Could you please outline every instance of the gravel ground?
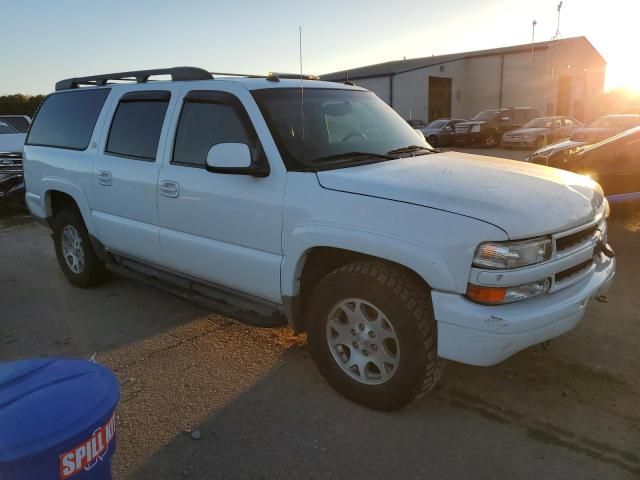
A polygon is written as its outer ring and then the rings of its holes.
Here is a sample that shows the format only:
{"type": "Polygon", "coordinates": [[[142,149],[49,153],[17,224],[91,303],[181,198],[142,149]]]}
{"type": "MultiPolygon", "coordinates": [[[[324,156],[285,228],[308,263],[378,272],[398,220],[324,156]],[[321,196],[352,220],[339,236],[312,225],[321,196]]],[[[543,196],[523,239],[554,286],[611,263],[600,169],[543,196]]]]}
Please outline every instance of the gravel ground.
{"type": "Polygon", "coordinates": [[[47,355],[87,358],[96,353],[96,359],[114,369],[121,383],[122,396],[118,412],[118,449],[114,463],[115,479],[202,478],[465,478],[628,479],[640,476],[639,350],[640,272],[640,210],[612,219],[610,238],[618,254],[619,270],[607,303],[591,302],[586,319],[574,330],[545,347],[535,345],[495,367],[485,368],[448,363],[443,384],[436,391],[405,411],[388,414],[369,411],[340,398],[321,378],[310,359],[304,337],[293,336],[287,328],[263,329],[249,327],[135,282],[117,277],[101,288],[80,291],[67,283],[58,268],[49,235],[20,210],[0,207],[0,361],[47,355]]]}

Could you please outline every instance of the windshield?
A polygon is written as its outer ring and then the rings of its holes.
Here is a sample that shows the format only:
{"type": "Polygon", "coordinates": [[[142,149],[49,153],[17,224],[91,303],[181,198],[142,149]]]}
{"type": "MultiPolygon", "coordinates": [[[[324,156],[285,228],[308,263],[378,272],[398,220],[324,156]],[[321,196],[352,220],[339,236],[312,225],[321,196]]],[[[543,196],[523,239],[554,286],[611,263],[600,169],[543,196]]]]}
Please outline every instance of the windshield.
{"type": "Polygon", "coordinates": [[[593,121],[588,127],[617,127],[634,126],[640,124],[640,117],[616,116],[607,116],[603,117],[600,117],[593,121]]]}
{"type": "Polygon", "coordinates": [[[423,135],[419,135],[407,122],[372,92],[343,89],[313,89],[305,88],[303,92],[298,88],[272,88],[252,92],[269,126],[288,169],[295,170],[314,168],[341,167],[353,163],[380,161],[391,159],[390,152],[412,146],[418,148],[430,149],[423,135]],[[304,122],[301,106],[304,105],[304,122]]]}
{"type": "Polygon", "coordinates": [[[530,121],[523,126],[523,128],[549,128],[552,126],[553,122],[554,121],[550,119],[538,118],[530,121]]]}
{"type": "Polygon", "coordinates": [[[445,127],[448,121],[446,120],[435,120],[428,124],[427,128],[434,129],[439,129],[445,127]]]}
{"type": "Polygon", "coordinates": [[[491,120],[498,116],[500,112],[497,110],[486,110],[479,113],[474,117],[473,116],[472,120],[491,120]]]}

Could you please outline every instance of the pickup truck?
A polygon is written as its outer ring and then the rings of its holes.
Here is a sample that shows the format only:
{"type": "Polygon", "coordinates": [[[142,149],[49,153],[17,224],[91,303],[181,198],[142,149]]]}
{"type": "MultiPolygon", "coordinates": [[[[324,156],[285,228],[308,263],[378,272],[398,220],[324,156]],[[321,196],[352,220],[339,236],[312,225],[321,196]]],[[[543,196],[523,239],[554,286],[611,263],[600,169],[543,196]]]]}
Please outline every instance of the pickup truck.
{"type": "Polygon", "coordinates": [[[276,74],[249,77],[217,75],[192,66],[71,78],[60,81],[38,109],[25,145],[26,202],[33,216],[51,230],[58,263],[68,281],[81,288],[98,286],[114,271],[201,302],[238,319],[260,326],[290,324],[295,332],[306,332],[313,359],[328,382],[347,398],[373,409],[391,410],[403,407],[434,387],[442,376],[445,359],[476,365],[493,365],[529,346],[544,342],[572,329],[583,318],[589,299],[607,290],[615,273],[615,258],[607,242],[607,203],[598,184],[584,176],[543,166],[434,149],[394,111],[371,92],[356,86],[319,81],[311,76],[276,74]],[[148,81],[159,74],[172,80],[148,81]]]}

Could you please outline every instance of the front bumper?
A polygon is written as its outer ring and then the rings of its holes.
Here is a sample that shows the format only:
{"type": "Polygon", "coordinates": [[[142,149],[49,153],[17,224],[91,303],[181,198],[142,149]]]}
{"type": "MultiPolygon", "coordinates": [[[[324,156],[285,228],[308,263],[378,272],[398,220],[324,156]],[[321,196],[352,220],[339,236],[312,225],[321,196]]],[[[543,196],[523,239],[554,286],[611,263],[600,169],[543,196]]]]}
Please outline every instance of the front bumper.
{"type": "Polygon", "coordinates": [[[589,298],[605,293],[613,280],[616,264],[614,259],[600,254],[593,274],[570,286],[556,292],[520,302],[498,306],[485,306],[473,303],[460,294],[432,291],[432,299],[438,331],[438,353],[440,357],[472,365],[488,366],[502,361],[519,351],[532,345],[544,342],[571,330],[583,318],[589,298]]]}
{"type": "Polygon", "coordinates": [[[481,132],[454,133],[453,140],[454,145],[464,146],[465,145],[475,145],[484,143],[487,137],[487,133],[481,131],[481,132]]]}
{"type": "Polygon", "coordinates": [[[513,147],[533,148],[536,139],[534,137],[530,138],[515,138],[503,137],[502,142],[502,146],[513,147]]]}

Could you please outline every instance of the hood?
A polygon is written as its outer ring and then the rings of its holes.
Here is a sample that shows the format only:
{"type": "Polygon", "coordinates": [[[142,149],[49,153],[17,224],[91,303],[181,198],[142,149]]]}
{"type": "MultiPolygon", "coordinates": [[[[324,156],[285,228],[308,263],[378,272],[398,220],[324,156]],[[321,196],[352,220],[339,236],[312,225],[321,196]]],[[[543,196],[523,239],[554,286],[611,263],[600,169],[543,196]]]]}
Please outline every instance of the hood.
{"type": "Polygon", "coordinates": [[[460,122],[455,125],[458,126],[467,126],[478,125],[482,125],[487,123],[487,121],[483,120],[479,120],[475,121],[471,120],[470,121],[460,122]]]}
{"type": "Polygon", "coordinates": [[[508,137],[512,137],[517,135],[520,136],[530,135],[543,134],[548,130],[545,128],[519,128],[521,129],[516,129],[503,134],[508,137]]]}
{"type": "Polygon", "coordinates": [[[585,142],[580,142],[568,139],[549,145],[545,146],[535,151],[531,156],[541,155],[545,156],[549,156],[563,150],[578,146],[584,145],[585,142]]]}
{"type": "Polygon", "coordinates": [[[598,185],[588,178],[565,171],[517,161],[453,152],[444,152],[340,169],[320,171],[316,174],[322,187],[329,189],[404,202],[447,211],[475,218],[502,228],[512,239],[526,238],[561,231],[584,224],[594,218],[603,198],[598,185]]]}
{"type": "Polygon", "coordinates": [[[19,133],[15,134],[4,134],[0,135],[0,152],[21,152],[23,151],[26,134],[24,133],[19,133]]]}
{"type": "Polygon", "coordinates": [[[587,141],[593,143],[597,141],[602,140],[611,136],[621,130],[619,128],[605,127],[588,127],[579,129],[573,132],[570,139],[576,141],[587,141]]]}

